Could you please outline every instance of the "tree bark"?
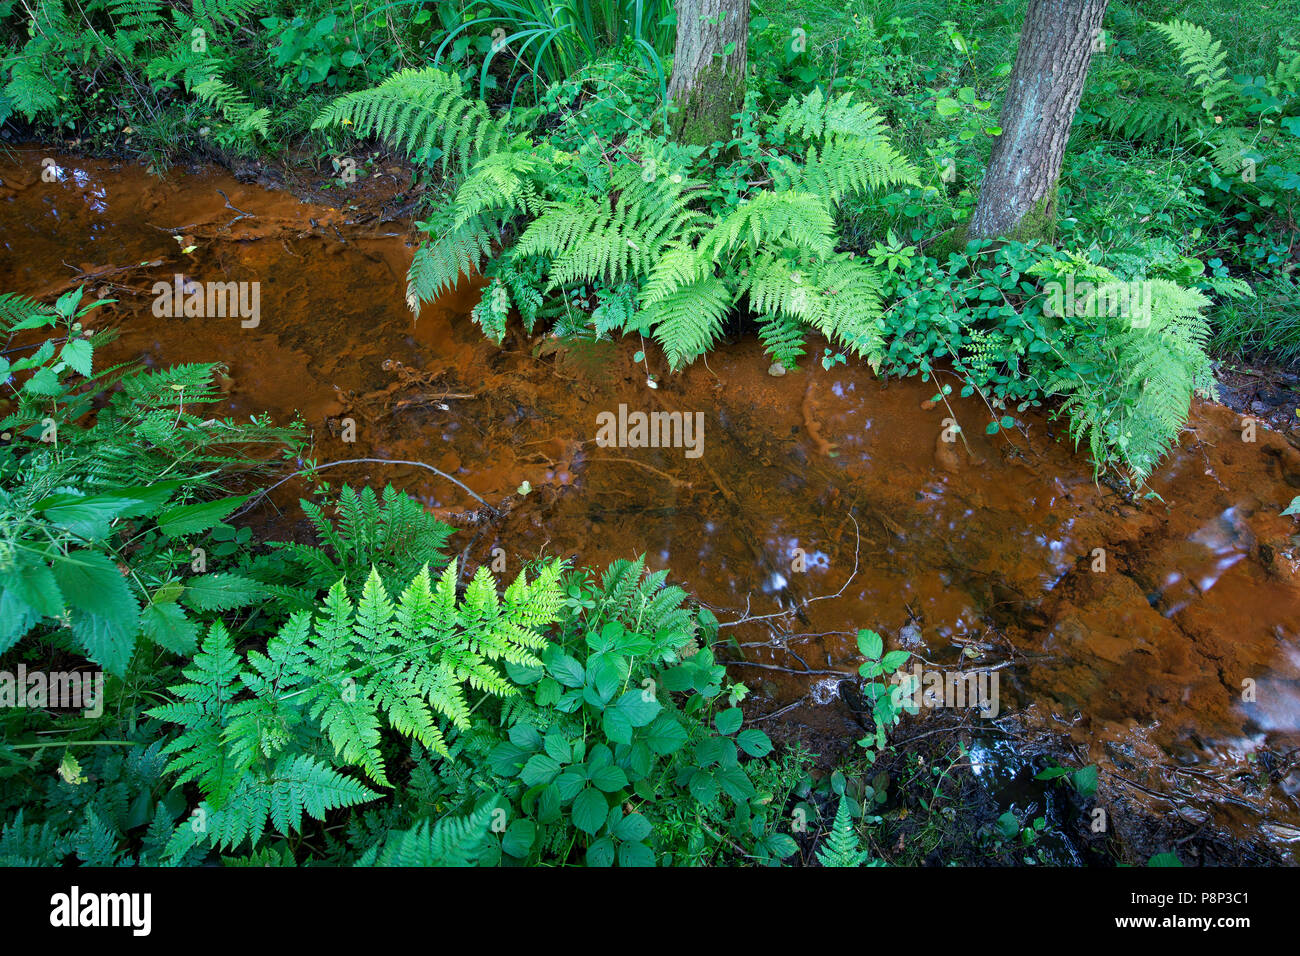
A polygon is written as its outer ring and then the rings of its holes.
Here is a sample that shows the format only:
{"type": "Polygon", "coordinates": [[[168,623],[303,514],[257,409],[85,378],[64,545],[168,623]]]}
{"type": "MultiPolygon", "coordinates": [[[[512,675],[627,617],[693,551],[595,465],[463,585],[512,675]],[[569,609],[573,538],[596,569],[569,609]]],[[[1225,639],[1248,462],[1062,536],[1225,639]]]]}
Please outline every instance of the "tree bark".
{"type": "Polygon", "coordinates": [[[968,238],[1037,237],[1049,231],[1055,220],[1055,191],[1071,124],[1079,103],[1094,47],[1100,47],[1101,25],[1108,0],[1029,0],[1015,65],[1000,116],[1001,135],[996,139],[968,231],[968,238]]]}
{"type": "Polygon", "coordinates": [[[674,135],[681,142],[702,145],[729,138],[732,128],[732,116],[742,108],[744,100],[749,0],[676,0],[677,21],[674,59],[667,97],[679,108],[672,120],[674,135]]]}

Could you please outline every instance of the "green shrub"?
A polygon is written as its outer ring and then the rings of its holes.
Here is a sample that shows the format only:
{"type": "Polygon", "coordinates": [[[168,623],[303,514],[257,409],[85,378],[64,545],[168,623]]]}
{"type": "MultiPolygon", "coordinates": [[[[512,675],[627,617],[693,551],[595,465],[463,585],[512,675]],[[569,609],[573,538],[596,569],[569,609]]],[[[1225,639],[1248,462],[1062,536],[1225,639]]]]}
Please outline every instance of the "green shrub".
{"type": "Polygon", "coordinates": [[[0,420],[0,431],[9,437],[0,447],[0,654],[28,635],[73,649],[119,677],[125,674],[140,638],[178,655],[195,650],[196,626],[190,614],[247,605],[260,594],[254,582],[228,573],[204,573],[206,560],[195,556],[194,546],[245,498],[214,497],[238,475],[266,467],[248,456],[258,443],[292,452],[299,442],[299,430],[274,428],[265,415],[242,424],[201,414],[205,406],[219,402],[215,365],[188,365],[161,371],[134,371],[120,366],[96,374],[93,353],[105,336],[88,333],[80,321],[101,302],[82,304],[82,289],[64,294],[52,309],[17,295],[0,296],[0,315],[11,346],[16,333],[59,325],[65,337],[45,340],[23,359],[0,358],[0,377],[5,381],[12,410],[0,420]]]}

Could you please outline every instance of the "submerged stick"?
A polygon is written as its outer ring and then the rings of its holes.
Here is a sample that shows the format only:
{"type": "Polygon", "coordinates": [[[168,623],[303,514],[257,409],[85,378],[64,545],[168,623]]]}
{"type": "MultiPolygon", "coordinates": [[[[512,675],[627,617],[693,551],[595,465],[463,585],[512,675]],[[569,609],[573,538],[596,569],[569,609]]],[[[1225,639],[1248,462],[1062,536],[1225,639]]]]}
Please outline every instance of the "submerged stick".
{"type": "Polygon", "coordinates": [[[329,462],[310,468],[301,469],[286,476],[279,481],[258,493],[242,508],[233,516],[237,517],[243,514],[281,485],[296,477],[312,472],[343,465],[369,463],[413,466],[425,469],[455,484],[479,502],[495,516],[500,513],[481,496],[456,478],[426,463],[408,460],[397,460],[370,458],[357,458],[329,462]]]}

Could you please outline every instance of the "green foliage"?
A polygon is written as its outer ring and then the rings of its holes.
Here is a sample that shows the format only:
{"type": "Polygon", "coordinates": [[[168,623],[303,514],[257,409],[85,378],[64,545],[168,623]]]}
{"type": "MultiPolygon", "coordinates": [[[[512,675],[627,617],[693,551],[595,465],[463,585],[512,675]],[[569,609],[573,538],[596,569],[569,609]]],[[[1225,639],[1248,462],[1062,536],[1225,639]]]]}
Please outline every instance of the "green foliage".
{"type": "Polygon", "coordinates": [[[1244,63],[1232,64],[1231,52],[1209,29],[1180,18],[1157,23],[1124,15],[1117,26],[1134,56],[1094,58],[1097,66],[1081,108],[1081,118],[1112,135],[1164,147],[1182,171],[1208,186],[1207,199],[1225,212],[1207,218],[1207,225],[1225,234],[1224,253],[1251,263],[1274,265],[1278,262],[1258,247],[1258,231],[1238,224],[1294,229],[1294,210],[1300,194],[1300,53],[1284,40],[1270,51],[1274,62],[1247,72],[1244,63]],[[1168,62],[1168,50],[1177,55],[1177,62],[1168,62]]]}
{"type": "MultiPolygon", "coordinates": [[[[52,866],[72,862],[88,866],[160,865],[176,819],[184,805],[180,791],[168,791],[163,775],[164,759],[159,742],[124,741],[126,748],[89,748],[79,762],[67,751],[57,773],[28,774],[37,764],[11,756],[6,765],[7,775],[18,772],[28,779],[10,777],[11,782],[24,781],[24,804],[0,830],[0,866],[52,866]],[[40,823],[26,823],[27,816],[48,817],[40,823]]],[[[198,861],[191,855],[182,861],[190,865],[198,861]]]]}
{"type": "Polygon", "coordinates": [[[486,852],[490,842],[489,829],[494,807],[489,802],[467,816],[459,818],[445,817],[436,821],[422,820],[411,829],[389,833],[382,847],[373,847],[360,857],[357,866],[408,867],[464,867],[477,865],[486,852]]]}
{"type": "Polygon", "coordinates": [[[817,859],[821,866],[839,868],[884,865],[872,860],[870,852],[861,847],[849,806],[851,799],[847,796],[841,796],[830,833],[817,852],[817,859]]]}
{"type": "Polygon", "coordinates": [[[408,301],[414,309],[454,285],[460,274],[477,270],[495,241],[512,232],[519,236],[487,269],[491,282],[473,316],[493,339],[502,341],[510,306],[518,308],[531,329],[544,293],[592,287],[606,304],[615,290],[628,285],[592,323],[600,334],[616,331],[652,334],[676,369],[700,356],[713,344],[733,307],[744,298],[759,316],[759,332],[773,356],[793,366],[808,330],[817,330],[856,355],[878,356],[883,345],[876,322],[880,314],[878,276],[864,261],[836,251],[835,214],[841,199],[914,178],[915,172],[889,143],[877,113],[846,95],[828,101],[819,92],[789,101],[769,119],[768,175],[774,188],[750,188],[726,206],[691,167],[702,157],[681,154],[636,132],[617,142],[602,142],[593,134],[572,151],[522,135],[508,140],[504,121],[493,121],[483,105],[465,99],[458,77],[429,70],[393,76],[378,88],[340,98],[316,120],[323,127],[348,121],[361,133],[376,134],[427,160],[457,154],[464,174],[449,204],[421,226],[431,238],[416,254],[409,275],[408,301]],[[540,289],[525,277],[545,277],[540,289]]]}
{"type": "Polygon", "coordinates": [[[241,570],[250,577],[267,585],[286,607],[297,610],[312,610],[320,593],[342,578],[348,594],[358,594],[372,571],[376,571],[389,588],[400,588],[422,568],[441,569],[448,561],[443,549],[454,530],[430,514],[418,501],[388,485],[380,498],[369,486],[358,492],[344,485],[330,514],[326,507],[303,499],[299,502],[317,537],[318,545],[272,541],[270,554],[249,560],[241,570]]]}
{"type": "Polygon", "coordinates": [[[0,122],[13,114],[56,131],[67,129],[100,142],[122,143],[149,151],[159,161],[179,151],[211,148],[250,155],[305,132],[324,95],[370,84],[406,62],[420,59],[416,51],[431,39],[413,24],[399,30],[366,15],[364,8],[337,8],[326,0],[291,5],[283,0],[204,0],[178,5],[157,0],[88,0],[74,5],[52,0],[33,4],[0,3],[0,20],[8,21],[0,35],[0,122]]]}
{"type": "Polygon", "coordinates": [[[676,20],[671,0],[507,0],[491,0],[476,6],[473,17],[451,29],[438,47],[433,65],[438,66],[446,53],[475,34],[492,34],[479,73],[480,95],[497,85],[489,72],[498,59],[512,61],[509,73],[517,95],[524,80],[531,75],[534,94],[542,83],[558,83],[606,56],[611,50],[624,51],[655,71],[661,88],[665,87],[667,71],[663,60],[673,52],[676,20]]]}
{"type": "Polygon", "coordinates": [[[761,729],[743,729],[743,713],[736,703],[744,689],[725,687],[725,671],[710,648],[717,625],[710,614],[683,606],[685,591],[664,584],[665,572],[646,574],[640,560],[614,562],[597,584],[584,575],[572,575],[563,583],[567,597],[556,634],[537,665],[506,668],[522,695],[502,702],[498,728],[464,738],[466,759],[481,769],[468,780],[445,774],[443,786],[470,799],[477,790],[497,794],[503,802],[495,839],[501,859],[519,863],[643,866],[718,861],[739,849],[760,863],[774,864],[797,850],[791,836],[780,831],[780,800],[768,787],[787,793],[793,782],[786,770],[774,780],[766,759],[773,746],[761,729]]]}
{"type": "Polygon", "coordinates": [[[385,728],[449,757],[443,724],[468,730],[471,712],[467,690],[508,697],[516,692],[493,662],[519,667],[538,664],[543,630],[559,612],[558,563],[546,564],[532,583],[521,574],[499,599],[488,571],[481,567],[458,602],[454,561],[432,585],[427,570],[421,570],[394,602],[376,571],[371,572],[358,603],[350,601],[342,580],[334,585],[316,615],[297,611],[267,644],[266,652],[251,651],[241,659],[224,624],[213,624],[182,684],[170,688],[176,701],[152,709],[149,714],[183,729],[164,749],[178,784],[196,782],[203,797],[200,828],[179,828],[169,854],[205,841],[218,848],[258,844],[269,822],[283,836],[300,830],[303,813],[320,820],[327,811],[371,800],[378,794],[337,768],[358,767],[377,786],[391,786],[381,745],[385,728]]]}
{"type": "Polygon", "coordinates": [[[1212,331],[1210,346],[1212,352],[1237,358],[1267,358],[1288,366],[1300,365],[1300,284],[1293,274],[1279,273],[1256,285],[1252,296],[1241,301],[1226,300],[1219,303],[1210,313],[1212,331]]]}
{"type": "MultiPolygon", "coordinates": [[[[903,708],[888,681],[904,667],[911,656],[909,652],[900,650],[885,652],[883,640],[875,631],[863,629],[858,632],[857,645],[865,660],[859,668],[859,674],[865,679],[861,688],[863,696],[869,707],[875,731],[857,742],[864,749],[866,758],[871,762],[887,745],[887,731],[901,720],[903,708]]],[[[905,685],[902,690],[905,695],[910,690],[905,685]]]]}
{"type": "Polygon", "coordinates": [[[1184,427],[1193,394],[1215,395],[1215,385],[1206,347],[1210,332],[1203,312],[1210,300],[1199,290],[1184,288],[1166,279],[1120,280],[1108,270],[1077,256],[1067,260],[1044,260],[1029,271],[1054,280],[1058,296],[1061,282],[1076,281],[1073,309],[1067,303],[1060,333],[1063,366],[1044,383],[1046,393],[1066,397],[1058,413],[1070,416],[1070,433],[1077,444],[1086,438],[1097,470],[1122,462],[1136,483],[1142,484],[1184,427]]]}
{"type": "Polygon", "coordinates": [[[388,141],[418,162],[430,163],[441,158],[444,170],[453,159],[458,159],[461,171],[469,170],[471,159],[498,151],[508,142],[508,125],[491,117],[485,103],[466,97],[460,77],[432,68],[396,72],[376,87],[347,94],[333,101],[311,124],[316,129],[337,125],[350,127],[360,136],[375,136],[388,141]]]}
{"type": "Polygon", "coordinates": [[[9,349],[8,354],[36,349],[21,359],[0,358],[13,408],[0,422],[0,432],[13,436],[0,451],[0,654],[30,634],[74,649],[117,676],[125,673],[140,637],[174,654],[193,651],[196,627],[189,614],[212,606],[206,596],[216,589],[225,608],[250,603],[258,594],[238,579],[212,574],[190,575],[190,539],[216,526],[243,498],[204,500],[240,473],[257,470],[246,454],[255,443],[296,444],[296,431],[272,427],[264,416],[246,425],[203,416],[201,409],[220,400],[212,365],[181,366],[160,371],[94,370],[94,349],[104,336],[86,335],[80,320],[100,303],[83,304],[80,288],[61,297],[52,309],[15,295],[0,296],[0,315],[12,344],[15,333],[62,324],[66,338],[9,349]]]}

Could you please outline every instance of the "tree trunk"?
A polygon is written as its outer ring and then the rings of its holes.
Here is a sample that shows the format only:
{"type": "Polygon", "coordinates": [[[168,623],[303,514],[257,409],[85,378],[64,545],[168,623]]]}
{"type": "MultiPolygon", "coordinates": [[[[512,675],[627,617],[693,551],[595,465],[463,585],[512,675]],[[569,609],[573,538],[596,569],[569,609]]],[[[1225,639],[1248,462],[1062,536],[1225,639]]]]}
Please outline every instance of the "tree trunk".
{"type": "Polygon", "coordinates": [[[1000,116],[1001,135],[996,139],[968,231],[968,238],[1018,237],[1027,238],[1042,236],[1054,225],[1056,186],[1073,117],[1078,106],[1094,47],[1102,50],[1101,25],[1108,0],[1029,0],[1015,65],[1000,116]]]}
{"type": "Polygon", "coordinates": [[[681,142],[702,145],[730,138],[733,114],[740,111],[744,100],[749,0],[676,0],[677,21],[674,59],[668,91],[669,99],[679,107],[672,120],[674,135],[681,142]]]}

